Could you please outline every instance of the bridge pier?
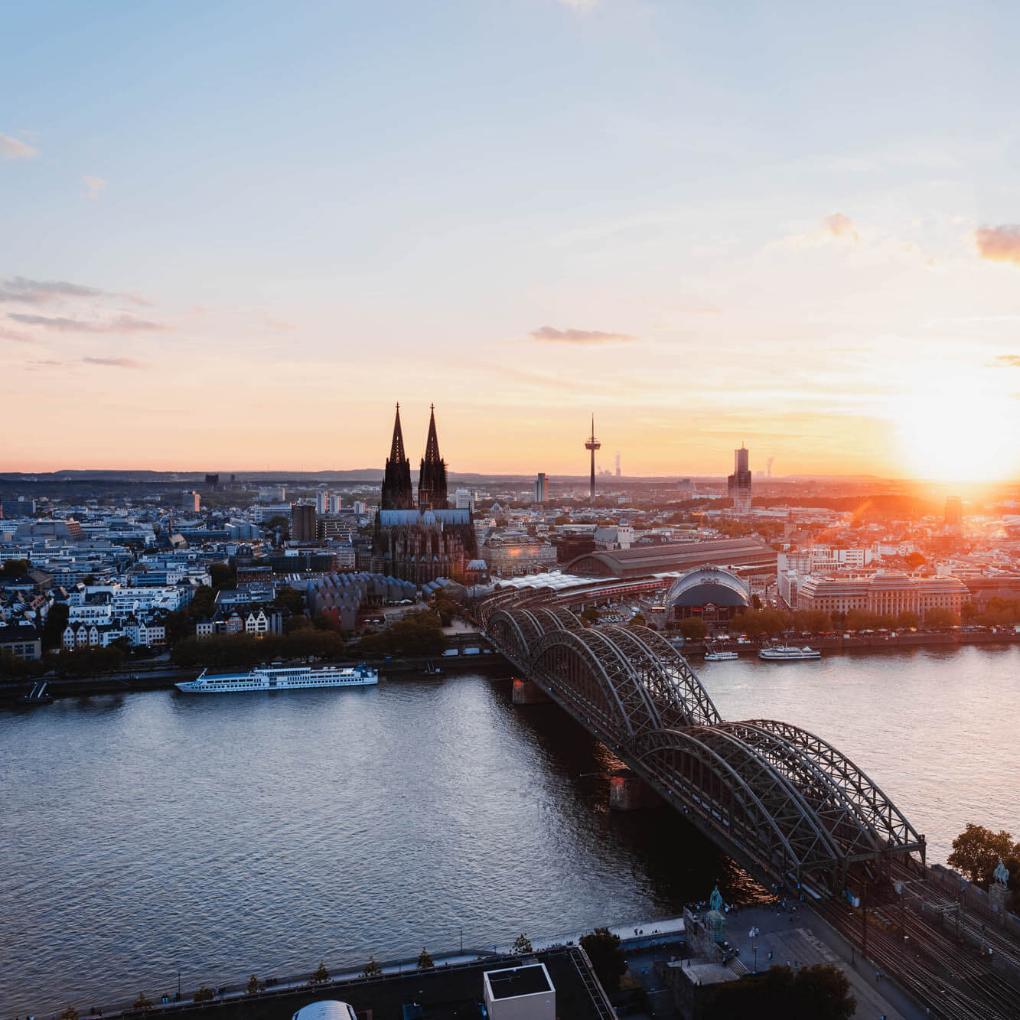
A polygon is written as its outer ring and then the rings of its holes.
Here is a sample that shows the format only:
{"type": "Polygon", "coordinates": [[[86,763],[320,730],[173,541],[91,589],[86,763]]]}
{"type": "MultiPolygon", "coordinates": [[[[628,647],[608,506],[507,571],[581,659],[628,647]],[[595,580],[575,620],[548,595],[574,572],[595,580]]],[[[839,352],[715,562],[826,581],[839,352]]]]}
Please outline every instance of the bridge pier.
{"type": "Polygon", "coordinates": [[[623,811],[632,811],[662,806],[663,802],[660,796],[642,780],[627,768],[613,773],[610,778],[609,799],[610,810],[623,811]]]}
{"type": "Polygon", "coordinates": [[[528,705],[544,703],[550,701],[549,697],[535,682],[519,677],[513,677],[512,701],[513,705],[528,705]]]}

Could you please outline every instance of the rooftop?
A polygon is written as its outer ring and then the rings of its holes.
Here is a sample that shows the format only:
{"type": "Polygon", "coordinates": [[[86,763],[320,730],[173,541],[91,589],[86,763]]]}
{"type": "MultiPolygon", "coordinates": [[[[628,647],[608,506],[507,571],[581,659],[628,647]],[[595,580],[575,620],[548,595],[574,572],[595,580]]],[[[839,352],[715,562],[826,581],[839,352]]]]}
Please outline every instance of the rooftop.
{"type": "Polygon", "coordinates": [[[707,565],[732,566],[775,566],[777,552],[756,539],[739,538],[655,546],[651,545],[619,550],[603,550],[583,554],[564,566],[565,573],[583,576],[630,578],[665,572],[688,570],[707,565]]]}
{"type": "Polygon", "coordinates": [[[534,963],[522,966],[487,972],[485,976],[494,999],[505,999],[547,992],[552,990],[545,968],[540,964],[534,963]]]}

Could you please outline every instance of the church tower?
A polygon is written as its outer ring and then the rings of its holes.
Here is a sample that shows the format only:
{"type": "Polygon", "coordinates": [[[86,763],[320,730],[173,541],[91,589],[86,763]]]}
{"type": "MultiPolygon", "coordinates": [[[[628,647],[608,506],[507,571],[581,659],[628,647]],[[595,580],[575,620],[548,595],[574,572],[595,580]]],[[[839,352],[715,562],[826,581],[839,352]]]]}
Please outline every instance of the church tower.
{"type": "Polygon", "coordinates": [[[399,403],[397,403],[395,420],[390,455],[386,462],[381,498],[381,508],[385,510],[400,509],[413,509],[414,502],[410,471],[410,463],[405,454],[399,411],[399,403]]]}
{"type": "Polygon", "coordinates": [[[431,413],[425,455],[421,462],[418,489],[418,506],[420,510],[433,509],[448,509],[446,466],[440,455],[434,413],[434,405],[430,405],[431,413]]]}

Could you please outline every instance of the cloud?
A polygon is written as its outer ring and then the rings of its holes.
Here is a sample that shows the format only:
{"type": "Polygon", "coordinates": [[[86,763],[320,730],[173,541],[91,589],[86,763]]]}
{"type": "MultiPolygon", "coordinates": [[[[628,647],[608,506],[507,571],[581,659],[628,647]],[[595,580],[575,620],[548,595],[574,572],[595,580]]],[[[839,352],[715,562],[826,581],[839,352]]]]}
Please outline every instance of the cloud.
{"type": "Polygon", "coordinates": [[[98,289],[75,284],[64,281],[39,281],[18,276],[0,281],[0,303],[11,302],[30,304],[46,303],[55,299],[71,297],[94,297],[103,296],[104,292],[98,289]]]}
{"type": "Polygon", "coordinates": [[[141,369],[144,364],[134,359],[126,357],[111,357],[87,356],[82,358],[82,361],[87,364],[102,366],[132,369],[141,369]]]}
{"type": "Polygon", "coordinates": [[[996,363],[999,367],[1020,367],[1020,355],[1013,354],[999,356],[995,359],[996,363]]]}
{"type": "Polygon", "coordinates": [[[637,337],[621,333],[592,330],[583,330],[571,328],[562,330],[549,326],[543,326],[530,333],[531,337],[539,341],[550,342],[589,345],[633,342],[637,337]]]}
{"type": "Polygon", "coordinates": [[[857,231],[853,220],[841,212],[836,212],[826,217],[823,222],[826,228],[831,235],[838,238],[847,237],[857,241],[858,237],[857,231]]]}
{"type": "Polygon", "coordinates": [[[160,331],[167,328],[162,324],[124,314],[109,320],[84,320],[65,317],[57,317],[15,313],[9,313],[8,318],[17,322],[59,332],[114,333],[160,331]]]}
{"type": "Polygon", "coordinates": [[[0,158],[5,160],[28,159],[38,155],[38,150],[27,143],[7,135],[0,133],[0,158]]]}
{"type": "Polygon", "coordinates": [[[86,191],[86,197],[90,200],[97,200],[105,188],[107,183],[105,179],[99,177],[86,175],[82,178],[86,191]]]}
{"type": "Polygon", "coordinates": [[[855,244],[861,240],[856,223],[848,216],[841,212],[835,212],[823,218],[817,227],[806,232],[788,235],[779,242],[781,246],[801,249],[850,243],[855,244]]]}
{"type": "Polygon", "coordinates": [[[0,340],[10,341],[11,342],[31,344],[36,342],[33,338],[1,326],[0,327],[0,340]]]}
{"type": "Polygon", "coordinates": [[[575,10],[586,11],[594,9],[600,0],[558,0],[562,5],[575,10]]]}
{"type": "Polygon", "coordinates": [[[1020,225],[1014,224],[995,227],[981,227],[975,233],[975,240],[981,257],[990,261],[1010,262],[1020,265],[1020,225]]]}

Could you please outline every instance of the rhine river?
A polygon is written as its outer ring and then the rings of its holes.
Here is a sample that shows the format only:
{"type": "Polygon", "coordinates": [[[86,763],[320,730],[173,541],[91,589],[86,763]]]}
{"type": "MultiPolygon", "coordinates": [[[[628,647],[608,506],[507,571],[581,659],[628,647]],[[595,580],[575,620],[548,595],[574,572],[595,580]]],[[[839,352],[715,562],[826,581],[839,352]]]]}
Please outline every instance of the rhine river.
{"type": "MultiPolygon", "coordinates": [[[[668,810],[615,816],[607,810],[606,754],[554,706],[511,707],[508,680],[466,677],[385,682],[375,689],[191,698],[170,692],[62,701],[35,710],[0,711],[0,1017],[46,1012],[174,991],[179,969],[185,990],[258,976],[312,972],[321,958],[333,966],[441,950],[506,943],[522,930],[535,937],[674,914],[688,899],[705,897],[717,876],[729,895],[737,895],[741,876],[668,810]]],[[[751,660],[703,665],[697,669],[725,718],[783,718],[828,739],[858,762],[929,838],[929,860],[944,860],[953,836],[970,820],[1020,833],[1020,647],[830,656],[816,663],[766,664],[751,660]]]]}

